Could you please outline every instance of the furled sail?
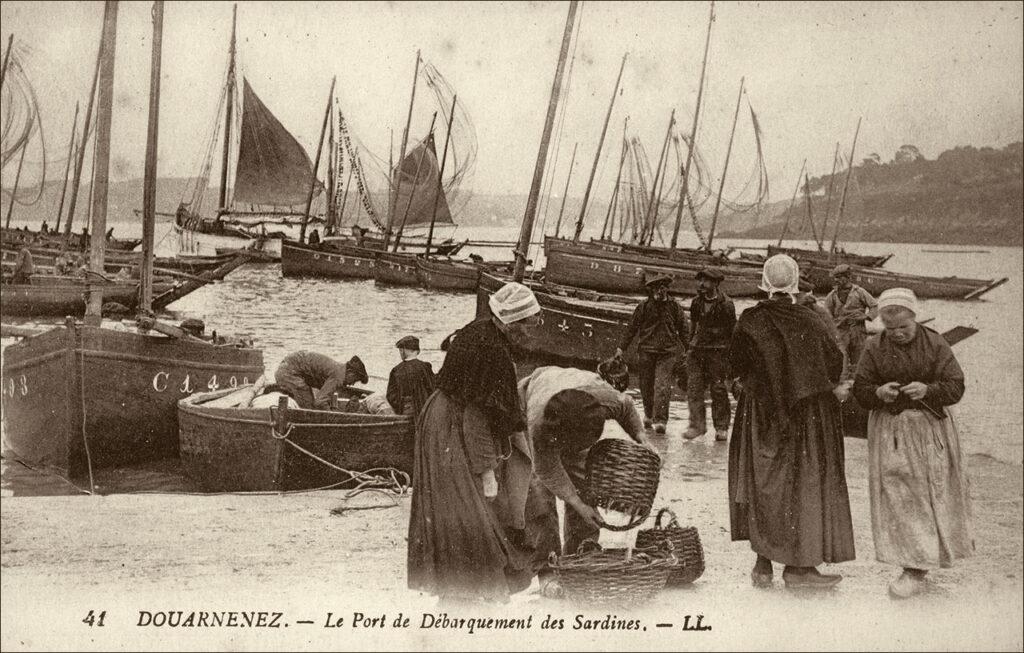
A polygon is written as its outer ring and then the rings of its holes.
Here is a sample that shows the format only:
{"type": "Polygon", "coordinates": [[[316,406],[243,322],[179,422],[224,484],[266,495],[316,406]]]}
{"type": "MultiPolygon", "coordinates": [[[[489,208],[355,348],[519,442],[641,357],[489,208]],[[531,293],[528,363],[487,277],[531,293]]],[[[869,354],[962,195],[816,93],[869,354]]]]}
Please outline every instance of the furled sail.
{"type": "Polygon", "coordinates": [[[438,183],[439,169],[433,133],[408,153],[400,165],[396,168],[394,185],[398,188],[398,194],[393,221],[396,229],[430,224],[434,212],[435,198],[437,198],[437,205],[435,223],[440,224],[449,224],[453,223],[450,207],[443,191],[439,192],[438,183]]]}
{"type": "MultiPolygon", "coordinates": [[[[313,178],[312,164],[306,151],[284,127],[255,94],[247,80],[244,81],[243,112],[240,131],[240,139],[233,199],[234,203],[281,206],[293,206],[306,201],[313,178]]],[[[317,193],[323,186],[317,181],[317,193]]]]}

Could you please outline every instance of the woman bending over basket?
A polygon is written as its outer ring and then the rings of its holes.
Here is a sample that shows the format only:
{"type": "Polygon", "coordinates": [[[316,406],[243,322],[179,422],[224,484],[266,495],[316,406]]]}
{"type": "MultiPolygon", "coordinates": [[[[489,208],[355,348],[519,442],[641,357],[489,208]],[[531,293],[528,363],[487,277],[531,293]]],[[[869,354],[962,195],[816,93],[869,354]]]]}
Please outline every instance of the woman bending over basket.
{"type": "Polygon", "coordinates": [[[408,536],[408,587],[453,600],[507,600],[510,593],[525,589],[530,583],[529,562],[514,545],[521,541],[525,524],[524,512],[532,465],[532,452],[525,434],[525,420],[519,402],[510,341],[524,337],[538,321],[540,308],[532,292],[520,283],[509,283],[490,298],[492,316],[472,322],[454,334],[443,365],[437,377],[437,387],[420,412],[416,433],[411,512],[408,536]]]}

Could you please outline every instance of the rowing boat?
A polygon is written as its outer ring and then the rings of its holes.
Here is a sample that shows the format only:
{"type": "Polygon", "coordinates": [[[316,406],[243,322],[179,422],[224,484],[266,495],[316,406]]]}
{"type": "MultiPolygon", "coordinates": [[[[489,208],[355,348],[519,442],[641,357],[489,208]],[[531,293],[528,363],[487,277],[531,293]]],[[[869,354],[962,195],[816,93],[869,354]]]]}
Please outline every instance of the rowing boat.
{"type": "Polygon", "coordinates": [[[223,405],[234,389],[191,395],[178,402],[180,457],[185,473],[205,491],[280,491],[310,489],[338,484],[352,479],[349,473],[391,468],[410,475],[412,470],[414,435],[413,421],[408,417],[328,410],[311,410],[278,406],[257,408],[240,405],[223,405]]]}

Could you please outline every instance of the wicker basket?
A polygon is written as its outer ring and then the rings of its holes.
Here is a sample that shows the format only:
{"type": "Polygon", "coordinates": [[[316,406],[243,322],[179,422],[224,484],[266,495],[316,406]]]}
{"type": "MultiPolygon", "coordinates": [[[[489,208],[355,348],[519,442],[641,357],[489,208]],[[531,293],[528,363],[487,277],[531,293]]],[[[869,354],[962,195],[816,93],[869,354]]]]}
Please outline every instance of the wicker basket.
{"type": "Polygon", "coordinates": [[[688,527],[680,527],[675,514],[668,508],[662,508],[657,515],[654,528],[639,531],[636,540],[636,547],[645,549],[662,545],[666,541],[671,543],[678,562],[667,582],[667,586],[676,587],[692,583],[702,575],[705,568],[704,555],[697,528],[692,526],[688,527]],[[666,512],[671,517],[667,525],[662,528],[661,521],[666,512]]]}
{"type": "Polygon", "coordinates": [[[645,447],[625,439],[610,438],[600,440],[590,448],[586,461],[587,485],[584,500],[591,505],[628,514],[631,518],[628,524],[621,526],[602,524],[604,528],[615,531],[624,531],[634,528],[644,521],[650,513],[658,487],[661,461],[658,455],[645,447]]]}
{"type": "Polygon", "coordinates": [[[671,544],[667,539],[660,546],[647,549],[634,549],[628,560],[626,549],[603,549],[594,540],[585,540],[574,555],[556,556],[553,552],[549,557],[549,563],[567,600],[582,604],[602,604],[633,605],[651,600],[665,587],[667,580],[677,563],[671,544]]]}

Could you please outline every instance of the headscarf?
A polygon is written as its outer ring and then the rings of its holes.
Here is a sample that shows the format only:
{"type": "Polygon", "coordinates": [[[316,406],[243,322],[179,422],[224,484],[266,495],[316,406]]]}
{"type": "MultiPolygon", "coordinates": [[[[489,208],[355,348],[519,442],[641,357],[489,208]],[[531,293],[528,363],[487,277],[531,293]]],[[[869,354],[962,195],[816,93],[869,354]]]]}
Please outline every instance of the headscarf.
{"type": "Polygon", "coordinates": [[[494,315],[505,325],[533,316],[541,311],[540,307],[534,294],[529,288],[522,284],[515,282],[511,282],[506,284],[492,295],[488,302],[490,308],[494,315]]]}
{"type": "Polygon", "coordinates": [[[916,295],[911,289],[905,288],[891,288],[882,292],[879,296],[877,302],[877,307],[879,311],[890,306],[900,306],[911,312],[916,317],[918,314],[918,305],[916,295]]]}
{"type": "Polygon", "coordinates": [[[796,304],[796,297],[799,293],[799,266],[793,258],[785,254],[777,254],[766,260],[763,267],[761,284],[759,288],[768,294],[770,299],[777,293],[789,295],[793,303],[796,304]]]}

